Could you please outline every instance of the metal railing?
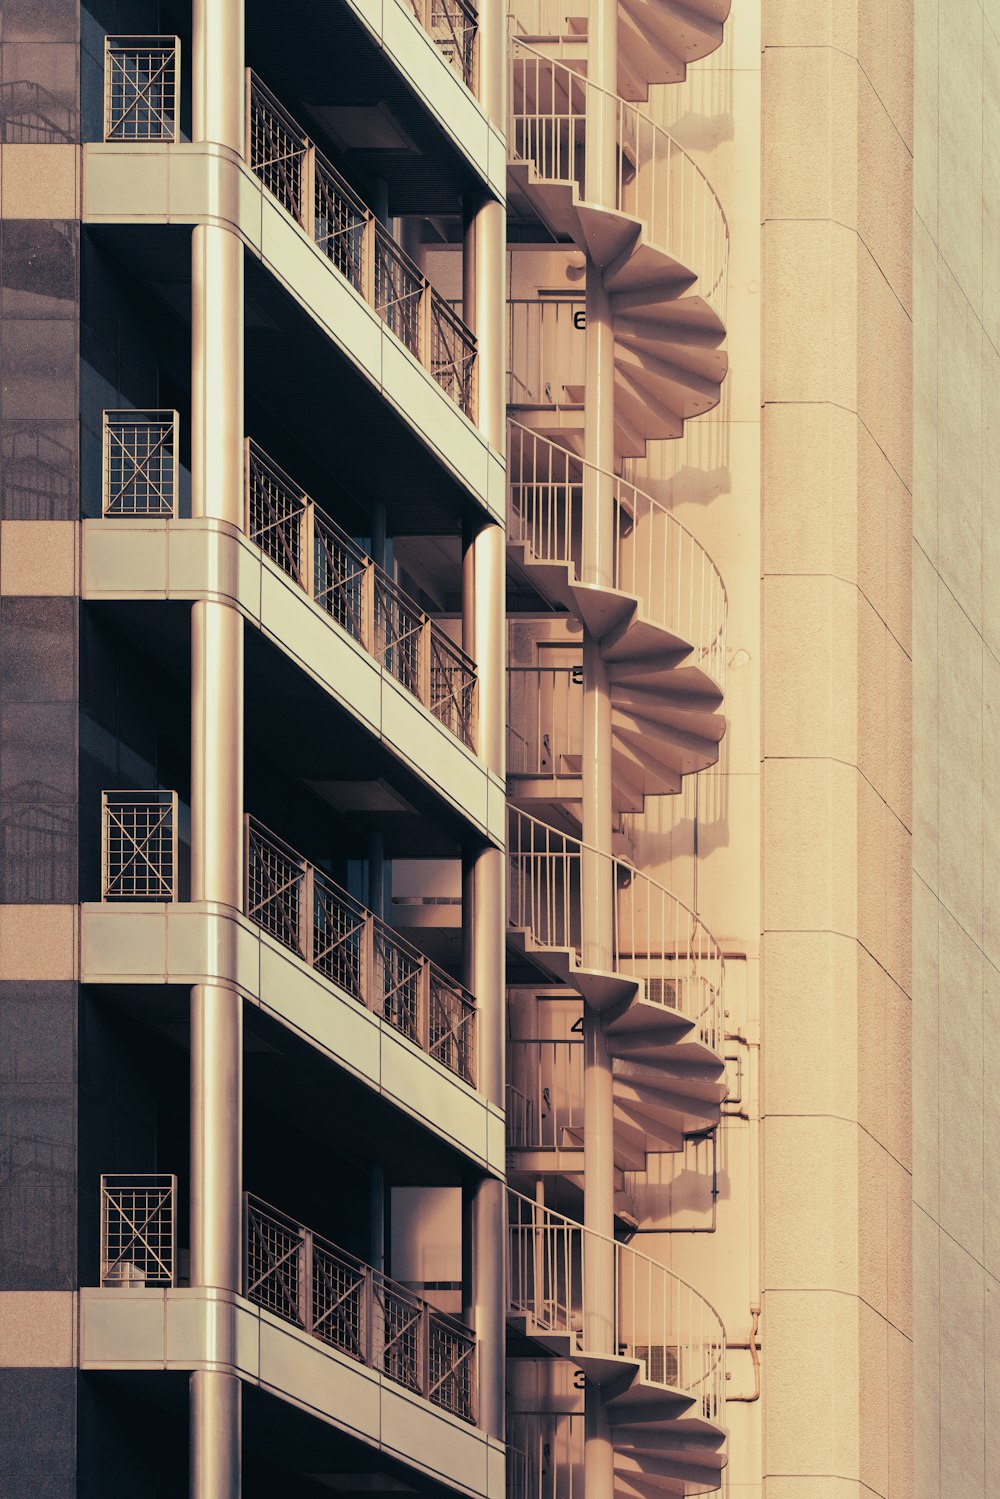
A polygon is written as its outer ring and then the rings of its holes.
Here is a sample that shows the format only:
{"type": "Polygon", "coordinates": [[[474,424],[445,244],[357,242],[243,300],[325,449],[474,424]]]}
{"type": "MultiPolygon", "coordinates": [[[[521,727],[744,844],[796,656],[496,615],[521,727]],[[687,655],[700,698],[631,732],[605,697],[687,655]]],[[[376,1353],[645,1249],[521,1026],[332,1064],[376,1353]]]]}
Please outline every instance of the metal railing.
{"type": "Polygon", "coordinates": [[[476,92],[476,75],[478,20],[477,11],[465,0],[410,0],[415,16],[450,65],[471,91],[476,92]]]}
{"type": "Polygon", "coordinates": [[[164,1174],[148,1176],[103,1174],[101,1181],[101,1286],[125,1288],[171,1286],[175,1285],[175,1213],[177,1176],[164,1174]]]}
{"type": "Polygon", "coordinates": [[[169,790],[132,791],[107,790],[102,793],[102,900],[106,902],[125,901],[174,902],[177,898],[177,793],[169,790]]]}
{"type": "Polygon", "coordinates": [[[561,1149],[578,1145],[583,1131],[583,1045],[579,1039],[528,1039],[507,1041],[507,1145],[509,1149],[561,1149]]]}
{"type": "Polygon", "coordinates": [[[670,511],[639,488],[598,468],[512,420],[508,425],[508,540],[525,545],[534,560],[564,564],[581,577],[584,510],[589,495],[612,503],[615,517],[609,586],[639,600],[642,614],[681,644],[693,647],[698,665],[721,691],[725,685],[728,596],[721,574],[704,547],[670,511]]]}
{"type": "Polygon", "coordinates": [[[556,1411],[507,1411],[507,1499],[584,1499],[585,1416],[582,1410],[578,1412],[556,1411]]]}
{"type": "Polygon", "coordinates": [[[0,85],[0,139],[5,143],[29,144],[72,143],[75,135],[76,117],[75,111],[42,85],[27,79],[13,79],[0,85]]]}
{"type": "Polygon", "coordinates": [[[246,843],[246,914],[250,920],[324,976],[470,1085],[475,1085],[475,1000],[464,988],[322,872],[248,816],[246,843]]]}
{"type": "Polygon", "coordinates": [[[507,398],[509,407],[582,410],[586,375],[585,303],[579,299],[562,295],[553,297],[509,298],[507,308],[507,398]]]}
{"type": "Polygon", "coordinates": [[[178,497],[178,413],[173,410],[149,411],[125,409],[103,411],[103,475],[102,510],[105,517],[168,517],[174,515],[178,497]]]}
{"type": "Polygon", "coordinates": [[[472,420],[476,419],[476,338],[335,168],[276,97],[248,69],[247,76],[247,162],[258,178],[462,411],[472,420]]]}
{"type": "Polygon", "coordinates": [[[586,189],[588,121],[611,131],[617,143],[613,187],[608,207],[644,223],[646,242],[661,249],[698,280],[698,291],[722,319],[725,315],[729,236],[725,211],[702,171],[667,131],[646,116],[639,107],[596,85],[573,69],[514,37],[509,42],[508,151],[511,158],[529,163],[539,179],[576,185],[582,199],[586,189]]]}
{"type": "Polygon", "coordinates": [[[718,942],[697,915],[671,892],[624,861],[599,852],[519,810],[508,809],[508,922],[512,928],[526,930],[540,947],[573,951],[579,966],[585,966],[582,931],[581,888],[585,860],[593,860],[614,891],[612,951],[600,957],[601,967],[608,963],[616,973],[642,982],[646,999],[689,1020],[701,1043],[717,1052],[722,1039],[724,960],[718,942]]]}
{"type": "Polygon", "coordinates": [[[108,141],[172,141],[177,138],[180,85],[180,42],[176,36],[130,36],[105,37],[104,139],[108,141]]]}
{"type": "Polygon", "coordinates": [[[725,1332],[719,1315],[707,1300],[669,1269],[629,1246],[593,1232],[513,1190],[508,1190],[507,1313],[525,1319],[527,1331],[568,1336],[575,1351],[610,1351],[643,1363],[648,1381],[681,1391],[697,1400],[703,1416],[721,1425],[724,1411],[725,1332]],[[595,1271],[608,1285],[612,1306],[592,1308],[587,1291],[595,1271]],[[588,1348],[589,1329],[600,1326],[608,1335],[606,1348],[588,1348]]]}
{"type": "Polygon", "coordinates": [[[246,530],[249,538],[468,748],[475,750],[477,674],[474,663],[423,610],[334,523],[320,511],[313,500],[251,439],[246,439],[246,530]]]}
{"type": "Polygon", "coordinates": [[[404,1287],[257,1198],[245,1196],[245,1293],[247,1298],[314,1337],[469,1423],[475,1423],[475,1336],[460,1320],[442,1313],[404,1287]]]}

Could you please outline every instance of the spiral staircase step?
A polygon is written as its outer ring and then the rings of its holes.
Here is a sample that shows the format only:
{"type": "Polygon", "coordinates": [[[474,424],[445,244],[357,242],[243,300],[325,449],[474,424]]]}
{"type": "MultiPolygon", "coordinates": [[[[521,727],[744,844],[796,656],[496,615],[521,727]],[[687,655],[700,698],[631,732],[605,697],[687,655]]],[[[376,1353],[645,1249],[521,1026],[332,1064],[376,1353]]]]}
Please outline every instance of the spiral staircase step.
{"type": "Polygon", "coordinates": [[[576,953],[567,948],[541,946],[525,928],[507,927],[507,942],[518,952],[559,983],[566,985],[582,996],[593,1009],[600,1011],[619,1005],[629,1006],[641,986],[640,980],[617,973],[584,968],[579,966],[576,953]]]}
{"type": "Polygon", "coordinates": [[[709,738],[682,731],[638,717],[618,707],[612,703],[612,735],[616,746],[629,747],[646,757],[655,766],[672,773],[679,778],[708,768],[718,762],[720,733],[709,738]]]}

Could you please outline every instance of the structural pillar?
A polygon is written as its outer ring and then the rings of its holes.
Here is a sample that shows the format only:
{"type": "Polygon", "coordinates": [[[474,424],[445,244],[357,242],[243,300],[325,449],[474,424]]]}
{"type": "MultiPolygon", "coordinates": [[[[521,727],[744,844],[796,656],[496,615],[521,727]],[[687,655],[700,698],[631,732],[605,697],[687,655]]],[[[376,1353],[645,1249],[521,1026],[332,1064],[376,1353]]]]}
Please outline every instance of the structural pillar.
{"type": "MultiPolygon", "coordinates": [[[[216,598],[196,602],[192,609],[191,718],[191,900],[240,909],[243,883],[243,623],[238,611],[216,598]]],[[[223,975],[218,984],[194,986],[191,995],[191,1200],[190,1285],[239,1292],[242,1274],[242,1000],[223,975]]],[[[196,225],[192,235],[192,512],[243,527],[244,349],[243,249],[236,236],[217,224],[196,225]]],[[[242,0],[192,0],[192,139],[226,146],[241,156],[244,148],[244,29],[242,0]]],[[[190,1492],[193,1499],[238,1499],[241,1491],[241,1386],[236,1376],[218,1369],[193,1372],[190,1381],[190,1492]]]]}

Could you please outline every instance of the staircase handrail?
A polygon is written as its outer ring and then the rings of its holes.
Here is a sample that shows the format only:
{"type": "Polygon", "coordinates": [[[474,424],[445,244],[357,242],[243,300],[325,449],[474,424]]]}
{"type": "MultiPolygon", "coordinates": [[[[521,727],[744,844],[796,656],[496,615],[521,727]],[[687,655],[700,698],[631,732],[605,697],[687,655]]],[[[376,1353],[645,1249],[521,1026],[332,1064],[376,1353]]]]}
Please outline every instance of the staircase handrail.
{"type": "Polygon", "coordinates": [[[646,619],[694,646],[707,673],[722,691],[725,685],[728,594],[721,572],[707,550],[682,521],[646,491],[574,453],[516,421],[509,418],[507,528],[509,540],[525,544],[538,561],[560,563],[575,568],[577,581],[581,582],[584,497],[590,486],[609,485],[616,516],[610,587],[637,599],[646,619]]]}
{"type": "Polygon", "coordinates": [[[600,1243],[614,1259],[614,1299],[613,1350],[621,1357],[633,1358],[645,1366],[647,1380],[679,1390],[702,1401],[708,1418],[721,1423],[724,1398],[725,1329],[721,1316],[711,1302],[675,1272],[640,1251],[554,1211],[508,1187],[508,1316],[525,1317],[528,1334],[568,1336],[577,1352],[586,1353],[584,1334],[586,1243],[600,1243]]]}
{"type": "Polygon", "coordinates": [[[720,199],[702,169],[667,130],[644,114],[639,107],[515,36],[509,40],[508,151],[513,158],[532,165],[540,178],[576,184],[584,201],[587,114],[600,118],[598,110],[587,110],[588,97],[599,96],[605,117],[614,117],[619,148],[615,174],[614,204],[606,205],[645,224],[647,241],[666,252],[699,279],[701,295],[725,319],[729,238],[728,221],[720,199]],[[537,100],[539,80],[551,70],[550,110],[529,110],[524,104],[524,90],[517,87],[517,63],[526,62],[534,68],[537,100]],[[556,109],[557,82],[566,95],[567,107],[556,109]],[[673,162],[679,160],[686,182],[674,182],[673,162]],[[700,241],[694,238],[699,217],[702,225],[700,241]],[[684,219],[680,226],[676,223],[678,204],[684,219]]]}
{"type": "Polygon", "coordinates": [[[573,951],[582,968],[581,876],[584,853],[610,862],[616,895],[611,958],[612,971],[644,983],[646,999],[691,1021],[703,1043],[717,1052],[722,1034],[724,959],[719,943],[695,911],[660,883],[618,857],[602,852],[517,808],[508,807],[508,923],[512,928],[527,930],[538,946],[573,951]]]}

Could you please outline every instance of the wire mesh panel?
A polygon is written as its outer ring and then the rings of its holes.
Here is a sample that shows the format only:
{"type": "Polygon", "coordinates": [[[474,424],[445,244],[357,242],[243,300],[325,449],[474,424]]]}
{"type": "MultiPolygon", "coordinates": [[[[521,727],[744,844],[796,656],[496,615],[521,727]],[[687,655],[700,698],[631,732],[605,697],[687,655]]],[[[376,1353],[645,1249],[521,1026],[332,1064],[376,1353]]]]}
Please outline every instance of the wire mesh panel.
{"type": "Polygon", "coordinates": [[[421,1041],[421,995],[423,971],[427,961],[375,918],[373,938],[375,977],[375,998],[377,1013],[418,1045],[421,1041]]]}
{"type": "Polygon", "coordinates": [[[313,598],[328,614],[358,642],[368,647],[365,615],[365,579],[374,565],[358,547],[333,523],[316,513],[314,519],[313,598]]]}
{"type": "Polygon", "coordinates": [[[304,861],[270,835],[250,818],[248,825],[246,880],[247,884],[246,915],[288,948],[303,956],[302,927],[304,861]]]}
{"type": "Polygon", "coordinates": [[[313,967],[352,996],[363,1001],[366,987],[365,954],[367,927],[372,919],[364,907],[317,870],[313,879],[313,904],[311,946],[306,955],[313,967]]]}
{"type": "Polygon", "coordinates": [[[430,652],[429,707],[434,716],[470,748],[475,748],[476,667],[470,658],[454,644],[440,627],[432,623],[430,633],[430,652]]]}
{"type": "Polygon", "coordinates": [[[177,411],[108,410],[104,412],[104,441],[103,515],[108,516],[142,516],[165,517],[174,515],[178,490],[177,411]]]}
{"type": "Polygon", "coordinates": [[[252,1199],[248,1199],[246,1210],[246,1248],[245,1289],[248,1298],[285,1319],[300,1323],[303,1319],[302,1268],[304,1233],[299,1225],[252,1199]]]}
{"type": "Polygon", "coordinates": [[[360,1361],[367,1362],[368,1334],[368,1275],[367,1266],[314,1238],[312,1257],[312,1301],[311,1330],[317,1338],[360,1361]]]}
{"type": "Polygon", "coordinates": [[[418,269],[380,224],[375,225],[375,310],[390,329],[418,360],[422,360],[421,315],[425,281],[418,269]]]}
{"type": "Polygon", "coordinates": [[[420,1394],[424,1380],[423,1358],[423,1323],[426,1306],[416,1298],[383,1276],[373,1272],[373,1348],[375,1366],[395,1382],[420,1394]]]}
{"type": "Polygon", "coordinates": [[[177,897],[177,797],[174,791],[107,791],[103,793],[102,839],[103,845],[102,897],[104,901],[174,901],[177,897]]]}
{"type": "Polygon", "coordinates": [[[139,1176],[106,1174],[101,1176],[101,1285],[108,1287],[138,1287],[173,1286],[175,1277],[175,1223],[176,1177],[172,1175],[139,1176]]]}
{"type": "Polygon", "coordinates": [[[475,374],[477,346],[473,335],[445,300],[432,290],[430,296],[431,373],[436,381],[470,418],[474,417],[475,374]]]}
{"type": "Polygon", "coordinates": [[[379,661],[394,678],[415,695],[420,696],[422,677],[421,667],[424,615],[396,586],[388,576],[379,571],[375,580],[374,614],[375,652],[379,661]]]}
{"type": "Polygon", "coordinates": [[[108,36],[105,40],[105,139],[111,141],[171,141],[176,139],[180,67],[178,38],[174,36],[108,36]]]}
{"type": "Polygon", "coordinates": [[[429,1054],[467,1082],[475,1085],[475,1006],[470,997],[449,979],[434,965],[430,965],[429,984],[429,1030],[428,1046],[429,1054]]]}
{"type": "Polygon", "coordinates": [[[247,503],[247,527],[251,540],[280,568],[302,586],[306,584],[303,568],[303,520],[308,498],[304,491],[277,466],[252,439],[248,439],[246,457],[247,503]]]}
{"type": "Polygon", "coordinates": [[[364,259],[366,228],[371,218],[370,212],[335,169],[324,159],[317,155],[315,170],[315,218],[314,235],[316,244],[358,292],[364,292],[364,259]]]}
{"type": "Polygon", "coordinates": [[[250,167],[267,189],[299,223],[303,218],[303,166],[308,147],[307,141],[298,124],[277,99],[255,76],[251,75],[248,120],[248,157],[250,167]]]}
{"type": "Polygon", "coordinates": [[[457,1417],[470,1422],[474,1420],[474,1393],[475,1343],[466,1331],[457,1327],[449,1321],[431,1313],[428,1327],[428,1398],[457,1417]]]}
{"type": "Polygon", "coordinates": [[[420,18],[442,54],[471,90],[476,88],[476,42],[478,27],[477,11],[463,0],[425,0],[420,18]]]}

